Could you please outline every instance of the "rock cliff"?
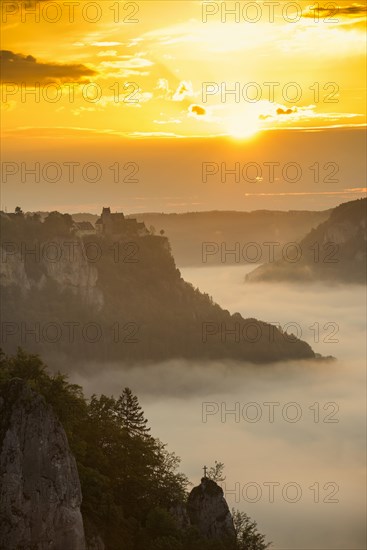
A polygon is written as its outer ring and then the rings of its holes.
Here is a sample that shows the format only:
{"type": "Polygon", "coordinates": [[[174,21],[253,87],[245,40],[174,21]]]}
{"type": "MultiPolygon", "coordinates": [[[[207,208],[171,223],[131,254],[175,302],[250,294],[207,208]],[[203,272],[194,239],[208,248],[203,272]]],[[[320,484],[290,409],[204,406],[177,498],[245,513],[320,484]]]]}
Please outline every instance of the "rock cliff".
{"type": "Polygon", "coordinates": [[[187,510],[191,525],[197,527],[202,536],[211,539],[235,539],[236,535],[232,516],[223,494],[223,490],[213,481],[207,478],[202,478],[200,485],[194,488],[189,495],[187,506],[187,510]]]}
{"type": "Polygon", "coordinates": [[[246,281],[252,282],[265,281],[287,281],[316,282],[320,281],[364,284],[366,280],[366,235],[367,199],[360,199],[355,201],[344,203],[332,210],[330,218],[306,235],[297,246],[292,245],[288,255],[283,249],[281,256],[275,261],[263,264],[246,276],[246,281]]]}
{"type": "Polygon", "coordinates": [[[82,498],[78,474],[75,460],[70,451],[65,432],[50,406],[23,381],[19,379],[13,379],[7,386],[0,400],[0,481],[0,548],[5,550],[86,550],[83,522],[80,507],[82,498]]]}
{"type": "Polygon", "coordinates": [[[0,275],[1,285],[5,287],[16,286],[25,297],[29,291],[42,290],[49,281],[54,282],[61,292],[69,291],[81,298],[82,302],[93,307],[98,311],[103,307],[103,294],[97,285],[98,281],[98,271],[95,265],[89,262],[85,253],[83,241],[74,237],[67,240],[55,239],[27,247],[25,244],[4,243],[1,248],[0,275]]]}
{"type": "MultiPolygon", "coordinates": [[[[22,379],[13,378],[1,386],[0,401],[0,550],[105,550],[106,546],[94,525],[87,522],[89,535],[85,534],[81,508],[82,494],[75,460],[70,450],[66,434],[51,406],[22,379]]],[[[212,480],[203,477],[200,484],[192,490],[186,503],[182,500],[170,509],[183,539],[194,527],[198,538],[223,542],[226,548],[233,548],[236,538],[233,520],[221,488],[212,480]]]]}
{"type": "Polygon", "coordinates": [[[7,353],[15,353],[19,345],[30,352],[39,354],[63,368],[72,358],[74,366],[78,361],[102,362],[116,361],[120,363],[153,362],[174,358],[211,360],[226,359],[263,363],[292,359],[314,358],[315,354],[308,343],[295,339],[291,342],[273,325],[224,310],[208,296],[184,281],[172,255],[167,238],[155,235],[135,236],[133,241],[127,241],[130,237],[124,234],[119,237],[95,234],[81,238],[72,232],[62,216],[50,216],[42,223],[28,216],[15,215],[11,217],[1,214],[2,240],[0,270],[0,286],[3,327],[2,346],[7,353]]]}

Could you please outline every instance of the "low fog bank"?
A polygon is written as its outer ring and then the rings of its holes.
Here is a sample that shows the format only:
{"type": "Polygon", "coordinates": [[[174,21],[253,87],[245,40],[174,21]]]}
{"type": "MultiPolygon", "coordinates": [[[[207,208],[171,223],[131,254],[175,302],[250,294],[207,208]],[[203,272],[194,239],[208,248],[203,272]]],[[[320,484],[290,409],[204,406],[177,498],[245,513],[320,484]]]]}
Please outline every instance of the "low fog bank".
{"type": "Polygon", "coordinates": [[[258,522],[259,528],[274,544],[274,550],[359,550],[366,548],[364,527],[365,511],[365,324],[365,289],[361,287],[293,286],[243,283],[244,269],[237,267],[183,269],[185,279],[212,295],[217,302],[231,311],[284,325],[292,321],[300,324],[303,338],[308,341],[316,352],[337,357],[335,361],[307,361],[257,366],[236,362],[215,362],[203,364],[199,362],[171,361],[160,364],[127,368],[120,364],[102,365],[74,365],[72,380],[82,385],[87,395],[94,393],[118,394],[123,386],[129,386],[138,396],[151,426],[153,435],[157,436],[182,458],[182,469],[195,484],[199,481],[204,465],[210,466],[217,460],[226,463],[226,478],[224,489],[229,505],[245,511],[258,522]],[[315,323],[319,323],[319,330],[315,332],[315,323]],[[275,490],[272,499],[270,486],[275,490]]]}
{"type": "Polygon", "coordinates": [[[230,363],[214,363],[210,366],[176,361],[150,367],[123,370],[115,365],[91,376],[78,374],[72,378],[83,386],[87,394],[95,393],[118,394],[126,384],[138,395],[154,435],[158,437],[182,458],[182,469],[196,485],[199,481],[204,465],[213,465],[215,460],[225,462],[227,478],[223,487],[229,505],[244,511],[258,522],[260,531],[274,541],[274,550],[335,550],[364,549],[365,477],[365,424],[364,420],[365,368],[363,360],[350,361],[290,363],[286,365],[276,364],[263,367],[230,363]],[[298,502],[289,502],[294,496],[294,486],[300,494],[298,502]],[[274,485],[274,501],[270,502],[269,483],[274,485]]]}

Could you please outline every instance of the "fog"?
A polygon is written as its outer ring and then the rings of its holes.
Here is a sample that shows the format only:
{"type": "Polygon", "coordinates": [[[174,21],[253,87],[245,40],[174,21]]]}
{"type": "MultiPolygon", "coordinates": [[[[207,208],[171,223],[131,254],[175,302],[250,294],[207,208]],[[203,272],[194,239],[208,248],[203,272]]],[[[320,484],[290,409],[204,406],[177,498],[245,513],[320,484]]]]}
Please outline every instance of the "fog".
{"type": "Polygon", "coordinates": [[[294,322],[315,351],[325,356],[334,355],[335,361],[307,361],[259,366],[230,362],[200,363],[175,360],[161,364],[126,369],[121,365],[80,365],[78,374],[74,372],[72,380],[82,385],[86,394],[97,393],[118,394],[122,387],[129,385],[138,396],[151,426],[153,435],[157,436],[182,458],[182,469],[195,485],[199,482],[204,465],[211,466],[217,460],[225,463],[226,480],[223,486],[229,506],[241,509],[258,522],[259,529],[273,544],[274,550],[360,550],[366,547],[364,530],[365,506],[365,320],[365,288],[360,286],[292,285],[257,283],[244,283],[244,275],[255,266],[182,268],[184,278],[211,295],[223,307],[247,317],[253,317],[285,326],[294,322]]]}

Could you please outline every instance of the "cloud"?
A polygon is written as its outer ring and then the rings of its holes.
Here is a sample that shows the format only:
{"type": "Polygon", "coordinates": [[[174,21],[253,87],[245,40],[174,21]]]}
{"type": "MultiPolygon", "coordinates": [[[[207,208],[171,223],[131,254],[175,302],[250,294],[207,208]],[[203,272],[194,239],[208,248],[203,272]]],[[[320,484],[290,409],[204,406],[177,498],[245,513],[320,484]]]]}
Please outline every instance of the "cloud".
{"type": "Polygon", "coordinates": [[[157,97],[163,99],[168,99],[168,100],[172,98],[172,91],[169,84],[168,80],[165,78],[160,78],[157,80],[157,84],[154,90],[158,90],[158,94],[157,97]]]}
{"type": "Polygon", "coordinates": [[[287,109],[279,108],[276,110],[276,114],[279,115],[289,115],[294,113],[295,111],[294,109],[290,108],[287,109]]]}
{"type": "Polygon", "coordinates": [[[182,81],[177,88],[172,98],[173,101],[182,101],[188,96],[193,96],[193,92],[192,83],[187,81],[182,81]]]}
{"type": "Polygon", "coordinates": [[[348,6],[343,7],[339,6],[335,7],[334,4],[329,4],[332,6],[328,8],[326,7],[309,8],[303,13],[303,17],[310,18],[317,16],[321,18],[329,18],[331,23],[333,19],[338,19],[338,16],[353,18],[365,16],[367,13],[367,7],[363,5],[359,4],[355,4],[348,6]]]}
{"type": "Polygon", "coordinates": [[[327,195],[332,196],[345,195],[349,196],[350,195],[355,195],[359,196],[367,192],[367,188],[362,187],[358,188],[350,188],[339,191],[331,191],[309,192],[293,192],[261,193],[245,193],[245,197],[254,196],[258,197],[267,196],[318,196],[327,195]]]}
{"type": "Polygon", "coordinates": [[[85,81],[86,77],[91,77],[98,73],[82,64],[62,64],[38,62],[37,59],[30,55],[17,54],[11,51],[5,50],[1,50],[0,55],[2,74],[1,80],[4,82],[9,82],[30,84],[41,83],[80,81],[85,81]]]}
{"type": "Polygon", "coordinates": [[[112,61],[104,61],[101,63],[101,67],[106,76],[123,77],[127,77],[132,75],[143,76],[148,76],[150,71],[142,70],[154,65],[155,64],[151,61],[142,57],[138,56],[123,55],[116,58],[112,61]]]}
{"type": "Polygon", "coordinates": [[[345,30],[364,30],[366,21],[367,9],[365,5],[358,4],[339,6],[330,4],[330,7],[307,8],[302,14],[304,18],[311,18],[317,21],[322,21],[332,26],[337,26],[345,30]]]}
{"type": "Polygon", "coordinates": [[[367,14],[367,8],[366,6],[354,4],[353,6],[345,7],[343,8],[339,7],[338,10],[338,14],[353,17],[360,17],[358,16],[367,14]]]}
{"type": "Polygon", "coordinates": [[[182,122],[180,119],[170,118],[167,120],[163,120],[155,119],[153,122],[156,124],[162,125],[171,124],[181,124],[182,122]]]}
{"type": "Polygon", "coordinates": [[[120,59],[125,59],[123,60],[114,61],[108,62],[102,62],[102,66],[115,68],[120,69],[138,69],[152,66],[154,64],[151,61],[140,57],[126,56],[120,56],[119,60],[120,59]]]}
{"type": "Polygon", "coordinates": [[[117,51],[115,50],[103,50],[105,51],[101,51],[96,55],[99,57],[116,57],[117,55],[117,51]]]}
{"type": "Polygon", "coordinates": [[[89,45],[96,47],[109,47],[121,45],[121,42],[111,41],[95,41],[97,42],[93,42],[89,45]]]}
{"type": "Polygon", "coordinates": [[[189,109],[189,113],[194,116],[198,117],[206,115],[206,109],[199,105],[190,105],[189,109]]]}

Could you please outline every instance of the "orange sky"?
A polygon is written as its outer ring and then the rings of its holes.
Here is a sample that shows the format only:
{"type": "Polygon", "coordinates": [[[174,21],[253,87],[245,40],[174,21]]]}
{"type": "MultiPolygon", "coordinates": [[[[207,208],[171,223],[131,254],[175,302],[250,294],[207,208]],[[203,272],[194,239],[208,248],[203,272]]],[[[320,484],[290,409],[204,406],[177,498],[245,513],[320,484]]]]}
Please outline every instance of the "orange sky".
{"type": "MultiPolygon", "coordinates": [[[[102,164],[109,150],[138,150],[137,159],[127,158],[123,161],[149,165],[152,171],[144,176],[156,190],[157,198],[169,195],[165,186],[170,185],[177,195],[185,195],[197,176],[189,166],[189,161],[180,145],[167,145],[167,141],[195,139],[195,148],[206,162],[214,140],[220,144],[218,162],[226,162],[230,143],[242,156],[231,160],[238,163],[250,149],[253,162],[276,161],[278,140],[291,145],[295,133],[301,148],[310,147],[308,137],[300,138],[299,132],[320,133],[334,157],[320,158],[320,150],[296,151],[305,175],[314,157],[322,163],[339,162],[343,155],[337,148],[349,143],[338,138],[340,130],[352,132],[355,147],[350,151],[352,166],[339,166],[340,179],[316,192],[335,193],[345,189],[361,189],[364,185],[361,158],[365,120],[365,4],[340,0],[333,11],[323,9],[331,2],[319,2],[320,10],[311,12],[308,2],[243,2],[155,1],[129,2],[102,0],[98,2],[76,1],[27,0],[16,2],[2,1],[2,132],[5,161],[21,163],[23,158],[31,158],[43,164],[50,155],[54,159],[74,157],[76,149],[85,159],[92,142],[97,149],[92,159],[102,164]],[[173,151],[172,165],[184,161],[187,177],[177,174],[176,181],[162,184],[158,166],[151,166],[146,138],[151,149],[166,160],[167,147],[173,151]],[[134,145],[130,142],[143,141],[146,145],[134,145]]],[[[195,200],[193,193],[180,203],[188,209],[220,208],[223,202],[231,208],[246,209],[249,195],[287,193],[293,202],[282,199],[284,209],[298,200],[301,209],[301,197],[315,191],[306,177],[297,182],[299,188],[290,190],[281,176],[275,189],[267,189],[262,173],[255,193],[246,188],[247,202],[232,201],[227,189],[222,188],[223,197],[195,200]]],[[[20,182],[4,178],[2,205],[11,208],[22,193],[29,208],[37,208],[37,185],[33,187],[32,200],[28,196],[30,182],[20,182]]],[[[55,189],[47,188],[47,207],[62,208],[55,189]]],[[[147,210],[169,209],[162,199],[161,207],[146,195],[147,210]]],[[[70,196],[66,202],[78,209],[84,205],[70,196]]],[[[63,173],[61,180],[65,194],[69,193],[63,173]]],[[[291,148],[288,163],[295,156],[291,148]]],[[[96,201],[85,201],[85,208],[96,201]]],[[[124,203],[123,192],[117,201],[124,203]]]]}

